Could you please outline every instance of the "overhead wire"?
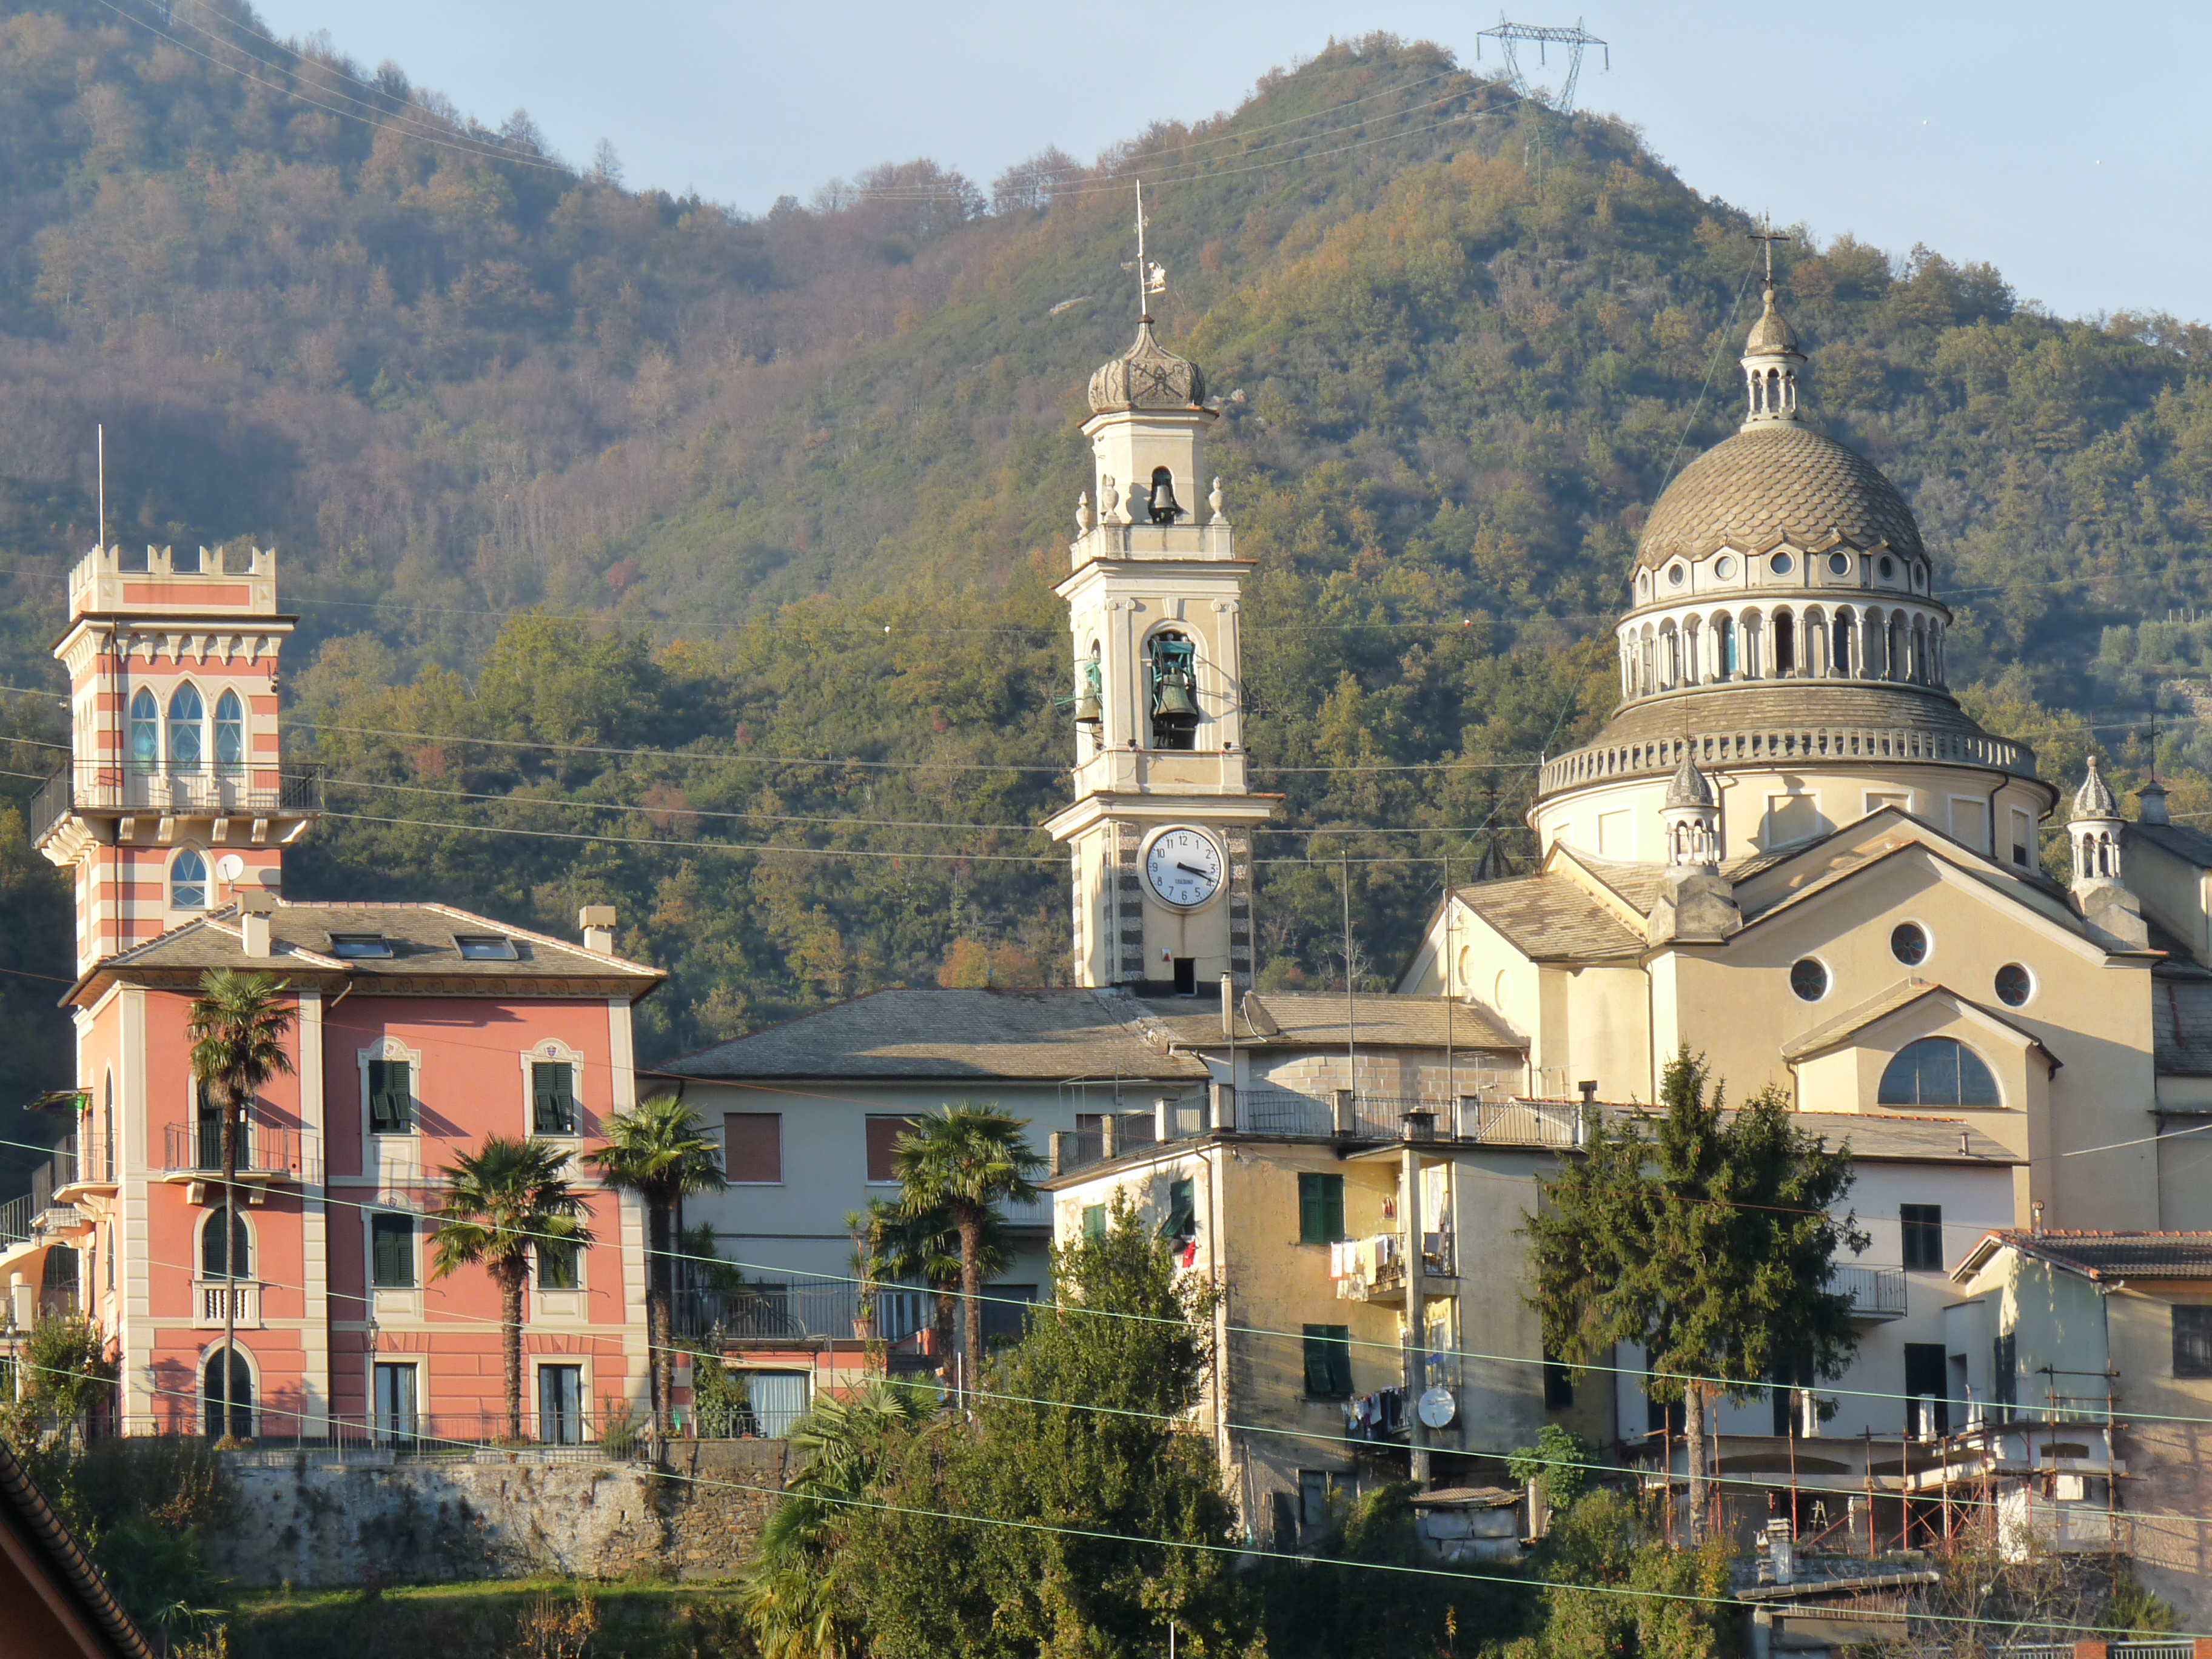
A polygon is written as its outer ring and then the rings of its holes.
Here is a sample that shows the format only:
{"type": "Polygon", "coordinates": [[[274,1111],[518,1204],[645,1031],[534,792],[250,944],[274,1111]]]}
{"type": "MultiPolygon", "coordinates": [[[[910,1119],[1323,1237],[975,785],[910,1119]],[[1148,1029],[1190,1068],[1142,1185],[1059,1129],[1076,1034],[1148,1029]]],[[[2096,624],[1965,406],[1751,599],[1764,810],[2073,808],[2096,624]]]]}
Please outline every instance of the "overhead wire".
{"type": "MultiPolygon", "coordinates": [[[[1740,1609],[1741,1603],[1732,1596],[1644,1589],[1635,1585],[1593,1583],[1455,1567],[1433,1567],[1265,1549],[1257,1545],[1149,1536],[1048,1522],[989,1516],[818,1492],[793,1493],[787,1488],[671,1469],[649,1462],[642,1466],[648,1478],[700,1487],[733,1490],[774,1498],[799,1498],[826,1506],[900,1515],[908,1517],[1196,1553],[1284,1560],[1308,1571],[1329,1567],[1462,1583],[1489,1583],[1529,1590],[1566,1589],[1645,1600],[1740,1609]]],[[[1921,1612],[1911,1617],[1945,1625],[2106,1634],[2105,1627],[2070,1622],[1992,1619],[1984,1615],[1921,1612]]],[[[402,1437],[424,1444],[474,1452],[478,1443],[416,1431],[402,1437]]],[[[329,1424],[330,1418],[261,1404],[248,1409],[301,1424],[329,1424]]],[[[207,1404],[199,1390],[154,1387],[146,1391],[159,1396],[207,1404]]],[[[2209,1640],[2183,1631],[2161,1633],[2175,1641],[2209,1640]]],[[[56,1376],[70,1373],[26,1361],[36,1371],[56,1376]]]]}

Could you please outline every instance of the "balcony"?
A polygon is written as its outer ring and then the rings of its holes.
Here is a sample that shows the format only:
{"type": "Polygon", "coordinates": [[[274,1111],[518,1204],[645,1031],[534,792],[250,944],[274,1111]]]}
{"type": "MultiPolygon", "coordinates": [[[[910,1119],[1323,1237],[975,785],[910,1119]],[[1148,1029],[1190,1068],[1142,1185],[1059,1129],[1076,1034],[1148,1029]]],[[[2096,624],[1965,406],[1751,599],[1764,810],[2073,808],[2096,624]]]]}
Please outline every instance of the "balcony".
{"type": "Polygon", "coordinates": [[[1838,1265],[1832,1269],[1827,1288],[1848,1296],[1851,1301],[1850,1317],[1878,1322],[1904,1317],[1907,1310],[1907,1280],[1902,1269],[1838,1265]]]}
{"type": "Polygon", "coordinates": [[[260,1324],[259,1284],[243,1279],[233,1285],[221,1280],[195,1279],[192,1287],[194,1326],[198,1328],[222,1328],[225,1324],[228,1300],[234,1297],[236,1308],[234,1323],[240,1328],[255,1328],[260,1324]]]}
{"type": "MultiPolygon", "coordinates": [[[[260,1125],[247,1125],[239,1138],[235,1172],[237,1180],[261,1184],[321,1181],[321,1157],[319,1138],[301,1131],[260,1125]]],[[[202,1182],[222,1177],[221,1126],[210,1121],[171,1123],[165,1127],[161,1176],[165,1182],[202,1182]]]]}
{"type": "Polygon", "coordinates": [[[323,771],[319,764],[245,764],[186,769],[139,766],[116,762],[75,761],[45,781],[33,799],[29,821],[32,841],[38,843],[71,814],[112,817],[269,818],[320,811],[323,802],[323,771]]]}

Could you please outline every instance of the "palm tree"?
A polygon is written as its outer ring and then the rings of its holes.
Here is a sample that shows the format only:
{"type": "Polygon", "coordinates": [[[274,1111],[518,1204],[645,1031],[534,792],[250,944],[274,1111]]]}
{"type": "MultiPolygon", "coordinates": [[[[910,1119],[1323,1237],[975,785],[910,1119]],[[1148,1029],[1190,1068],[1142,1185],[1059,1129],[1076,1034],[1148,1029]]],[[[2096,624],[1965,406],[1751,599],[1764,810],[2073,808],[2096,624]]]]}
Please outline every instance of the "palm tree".
{"type": "Polygon", "coordinates": [[[963,1384],[971,1389],[979,1380],[982,1358],[982,1252],[987,1229],[999,1220],[996,1206],[1001,1201],[1033,1202],[1038,1195],[1029,1178],[1045,1164],[1021,1133],[1026,1124],[994,1106],[964,1100],[926,1116],[896,1142],[893,1170],[902,1186],[902,1206],[910,1215],[936,1212],[950,1221],[957,1235],[965,1313],[963,1329],[963,1384]]]}
{"type": "MultiPolygon", "coordinates": [[[[871,1199],[866,1218],[875,1227],[878,1280],[919,1279],[934,1292],[935,1352],[942,1357],[951,1351],[964,1271],[958,1229],[944,1211],[908,1212],[902,1206],[871,1199]]],[[[1006,1243],[1002,1221],[994,1212],[988,1214],[978,1255],[978,1279],[996,1279],[1012,1262],[1012,1252],[1006,1243]]]]}
{"type": "Polygon", "coordinates": [[[653,1402],[656,1432],[666,1435],[673,1371],[672,1319],[674,1246],[680,1203],[687,1195],[720,1191],[727,1185],[717,1147],[696,1115],[676,1097],[663,1094],[614,1115],[606,1125],[607,1145],[585,1155],[607,1185],[638,1194],[647,1206],[649,1241],[647,1293],[649,1335],[653,1355],[653,1402]]]}
{"type": "Polygon", "coordinates": [[[239,1370],[234,1346],[238,1225],[234,1186],[243,1116],[271,1077],[293,1074],[295,1067],[283,1047],[295,1014],[281,1000],[289,983],[264,974],[213,968],[202,975],[200,993],[190,1007],[187,1029],[193,1078],[219,1115],[221,1168],[224,1191],[222,1229],[225,1279],[225,1315],[222,1373],[224,1443],[235,1440],[238,1415],[234,1395],[239,1370]]]}
{"type": "Polygon", "coordinates": [[[854,1500],[865,1497],[896,1434],[924,1423],[936,1402],[924,1389],[879,1381],[848,1397],[823,1396],[790,1428],[788,1445],[801,1468],[786,1483],[787,1498],[769,1512],[741,1591],[741,1606],[764,1659],[850,1659],[865,1651],[865,1634],[848,1586],[838,1580],[840,1556],[831,1528],[854,1500]]]}
{"type": "Polygon", "coordinates": [[[501,1292],[507,1436],[511,1442],[521,1440],[522,1297],[532,1250],[548,1243],[578,1249],[592,1244],[583,1200],[567,1179],[568,1152],[533,1137],[525,1139],[489,1134],[477,1152],[462,1154],[441,1172],[449,1184],[432,1237],[433,1279],[443,1279],[465,1265],[483,1265],[501,1292]]]}

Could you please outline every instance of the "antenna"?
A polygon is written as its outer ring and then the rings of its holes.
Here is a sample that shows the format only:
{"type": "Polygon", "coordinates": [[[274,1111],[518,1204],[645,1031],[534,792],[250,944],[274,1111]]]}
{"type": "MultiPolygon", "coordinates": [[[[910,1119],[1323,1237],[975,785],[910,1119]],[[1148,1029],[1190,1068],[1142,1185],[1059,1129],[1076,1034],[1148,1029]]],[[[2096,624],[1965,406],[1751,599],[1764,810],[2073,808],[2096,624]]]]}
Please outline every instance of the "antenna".
{"type": "Polygon", "coordinates": [[[1573,27],[1527,25],[1511,22],[1502,13],[1498,26],[1478,33],[1476,58],[1480,61],[1482,40],[1488,38],[1498,45],[1506,74],[1516,92],[1526,100],[1547,104],[1557,113],[1564,117],[1572,112],[1584,47],[1595,46],[1604,53],[1606,70],[1609,72],[1609,44],[1583,30],[1579,19],[1573,27]],[[1559,94],[1547,100],[1526,76],[1517,57],[1517,46],[1527,42],[1538,45],[1540,67],[1547,63],[1547,46],[1557,43],[1569,49],[1567,74],[1559,94]]]}
{"type": "Polygon", "coordinates": [[[106,545],[105,537],[105,474],[104,454],[104,422],[96,425],[97,466],[97,511],[99,521],[96,547],[104,550],[106,545]]]}

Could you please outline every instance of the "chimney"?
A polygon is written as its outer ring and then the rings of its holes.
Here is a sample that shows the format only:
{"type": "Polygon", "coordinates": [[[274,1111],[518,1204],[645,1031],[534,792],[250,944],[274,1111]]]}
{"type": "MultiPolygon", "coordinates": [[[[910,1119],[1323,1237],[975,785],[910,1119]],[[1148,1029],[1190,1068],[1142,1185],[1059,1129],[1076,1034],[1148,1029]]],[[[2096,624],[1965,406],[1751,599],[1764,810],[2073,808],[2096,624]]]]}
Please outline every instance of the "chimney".
{"type": "Polygon", "coordinates": [[[1586,1108],[1594,1106],[1596,1103],[1598,1083],[1595,1080],[1580,1080],[1577,1085],[1583,1106],[1586,1108]]]}
{"type": "Polygon", "coordinates": [[[272,957],[270,919],[276,906],[276,896],[266,892],[250,892],[239,895],[237,902],[244,954],[249,957],[264,959],[272,957]]]}
{"type": "Polygon", "coordinates": [[[580,908],[578,921],[585,949],[611,955],[614,946],[614,931],[617,912],[612,905],[589,905],[580,908]]]}

